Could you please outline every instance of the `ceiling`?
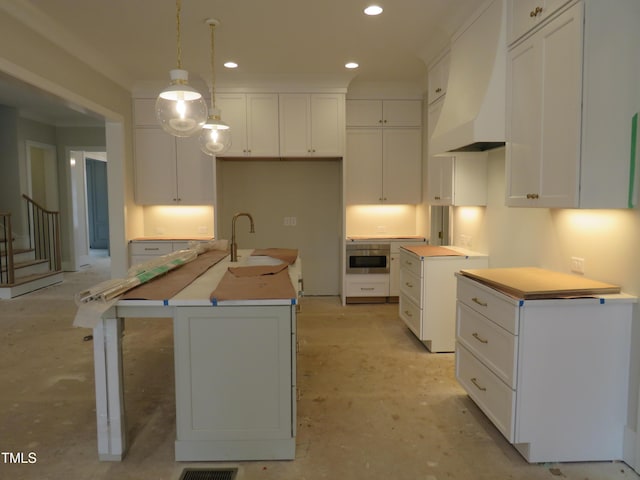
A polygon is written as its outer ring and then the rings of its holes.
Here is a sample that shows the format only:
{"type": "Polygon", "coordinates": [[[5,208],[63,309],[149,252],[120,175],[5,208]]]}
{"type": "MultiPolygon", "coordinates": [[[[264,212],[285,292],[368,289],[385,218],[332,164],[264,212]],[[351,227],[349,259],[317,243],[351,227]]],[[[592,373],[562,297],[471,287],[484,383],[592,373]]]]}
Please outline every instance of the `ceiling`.
{"type": "MultiPolygon", "coordinates": [[[[385,82],[423,84],[427,66],[448,43],[451,36],[485,0],[383,0],[372,2],[362,0],[183,0],[181,30],[182,66],[189,71],[194,87],[204,90],[210,78],[210,30],[204,21],[209,17],[221,21],[215,32],[216,86],[245,85],[258,82],[291,80],[332,81],[347,85],[385,82]],[[364,15],[363,10],[370,2],[384,7],[384,12],[375,18],[364,15]],[[240,66],[232,71],[221,65],[229,60],[236,61],[240,66]],[[357,62],[360,66],[357,70],[346,70],[344,64],[349,61],[357,62]]],[[[132,92],[141,85],[157,84],[159,88],[168,83],[168,71],[176,66],[176,2],[171,0],[23,0],[34,20],[33,26],[44,32],[48,37],[132,92]]],[[[57,123],[82,122],[83,115],[55,102],[54,98],[40,95],[29,89],[23,92],[16,82],[0,75],[0,103],[15,106],[35,118],[46,111],[49,117],[60,116],[57,123]]]]}

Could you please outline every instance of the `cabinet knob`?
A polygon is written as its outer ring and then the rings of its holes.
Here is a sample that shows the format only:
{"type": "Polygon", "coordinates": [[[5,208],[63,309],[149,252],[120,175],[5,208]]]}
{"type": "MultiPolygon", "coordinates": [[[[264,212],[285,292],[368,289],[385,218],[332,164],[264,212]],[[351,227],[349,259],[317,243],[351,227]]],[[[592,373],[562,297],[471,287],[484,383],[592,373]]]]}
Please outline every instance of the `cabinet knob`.
{"type": "Polygon", "coordinates": [[[406,316],[411,317],[412,317],[412,315],[410,311],[409,310],[405,310],[404,312],[406,316]]]}
{"type": "Polygon", "coordinates": [[[442,90],[439,86],[435,91],[436,93],[440,93],[442,90]]]}
{"type": "Polygon", "coordinates": [[[387,123],[387,122],[386,118],[384,121],[383,119],[383,123],[387,123]]]}
{"type": "Polygon", "coordinates": [[[481,386],[478,382],[477,377],[476,379],[475,377],[470,379],[471,381],[474,385],[477,388],[481,391],[483,391],[483,392],[487,390],[486,387],[481,386]]]}
{"type": "Polygon", "coordinates": [[[473,297],[471,300],[475,303],[483,307],[487,307],[488,305],[487,303],[481,300],[477,297],[473,297]]]}
{"type": "Polygon", "coordinates": [[[541,12],[542,14],[543,8],[539,6],[534,9],[534,10],[530,12],[530,17],[533,18],[537,17],[541,12]]]}
{"type": "Polygon", "coordinates": [[[475,331],[472,335],[473,337],[481,343],[486,344],[488,343],[488,340],[483,338],[476,332],[475,331]]]}
{"type": "Polygon", "coordinates": [[[539,198],[539,194],[535,193],[528,193],[526,196],[527,199],[537,199],[539,198]]]}
{"type": "Polygon", "coordinates": [[[383,120],[381,119],[377,122],[379,123],[383,123],[383,120]]]}
{"type": "Polygon", "coordinates": [[[440,200],[442,198],[439,196],[434,196],[435,201],[436,200],[440,200]]]}

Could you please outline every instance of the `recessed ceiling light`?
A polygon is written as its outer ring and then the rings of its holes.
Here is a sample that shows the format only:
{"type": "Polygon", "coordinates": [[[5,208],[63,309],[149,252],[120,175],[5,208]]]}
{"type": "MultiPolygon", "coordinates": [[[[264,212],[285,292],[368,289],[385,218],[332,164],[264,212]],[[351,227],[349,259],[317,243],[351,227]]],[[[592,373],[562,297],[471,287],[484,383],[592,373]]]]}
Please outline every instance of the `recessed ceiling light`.
{"type": "Polygon", "coordinates": [[[238,67],[238,65],[237,63],[232,61],[229,61],[224,63],[224,67],[231,69],[234,69],[238,67]]]}
{"type": "Polygon", "coordinates": [[[354,69],[359,67],[359,64],[355,62],[349,62],[345,64],[345,67],[348,69],[354,69]]]}
{"type": "Polygon", "coordinates": [[[364,14],[373,16],[381,14],[383,11],[382,7],[381,7],[377,5],[372,5],[365,8],[364,10],[364,14]]]}

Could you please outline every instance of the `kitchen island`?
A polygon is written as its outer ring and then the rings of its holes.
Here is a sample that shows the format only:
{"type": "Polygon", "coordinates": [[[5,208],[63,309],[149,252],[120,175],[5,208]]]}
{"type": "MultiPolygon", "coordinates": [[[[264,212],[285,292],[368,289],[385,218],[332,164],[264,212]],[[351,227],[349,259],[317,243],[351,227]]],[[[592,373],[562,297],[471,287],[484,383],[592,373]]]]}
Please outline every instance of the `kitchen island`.
{"type": "MultiPolygon", "coordinates": [[[[122,337],[125,318],[172,318],[174,326],[174,347],[176,387],[176,461],[208,461],[293,459],[295,455],[296,381],[296,314],[298,285],[301,280],[301,262],[299,258],[287,268],[293,294],[287,298],[243,298],[242,292],[234,299],[217,299],[213,294],[223,282],[230,267],[259,267],[274,266],[282,262],[269,256],[251,256],[252,250],[240,250],[238,261],[231,263],[228,255],[171,298],[159,300],[120,299],[105,312],[93,328],[98,448],[100,460],[121,461],[127,449],[122,363],[122,337]]],[[[264,284],[272,281],[266,275],[264,284]]]]}

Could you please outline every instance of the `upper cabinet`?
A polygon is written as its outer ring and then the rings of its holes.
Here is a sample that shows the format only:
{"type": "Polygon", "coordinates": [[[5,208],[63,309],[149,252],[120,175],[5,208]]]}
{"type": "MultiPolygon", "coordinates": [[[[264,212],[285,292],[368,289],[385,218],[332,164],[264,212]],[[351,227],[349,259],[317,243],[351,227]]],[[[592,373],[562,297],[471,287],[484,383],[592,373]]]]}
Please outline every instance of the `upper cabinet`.
{"type": "Polygon", "coordinates": [[[561,7],[571,0],[509,0],[507,7],[507,16],[508,20],[507,27],[507,40],[510,45],[526,33],[536,27],[553,14],[561,7]]]}
{"type": "MultiPolygon", "coordinates": [[[[640,58],[634,50],[640,42],[640,34],[634,19],[640,18],[640,2],[629,0],[607,2],[585,0],[563,7],[558,12],[547,11],[548,16],[533,31],[511,47],[508,54],[507,77],[507,135],[506,204],[510,206],[529,206],[555,208],[625,208],[634,206],[636,178],[630,175],[634,171],[631,121],[637,111],[640,95],[640,58]]],[[[520,4],[521,0],[511,0],[511,13],[520,4]]]]}
{"type": "Polygon", "coordinates": [[[342,157],[344,148],[345,106],[343,94],[301,94],[279,94],[280,155],[284,157],[342,157]]]}
{"type": "Polygon", "coordinates": [[[422,100],[381,100],[347,100],[347,153],[345,163],[346,204],[416,204],[421,202],[422,142],[422,100]]]}
{"type": "Polygon", "coordinates": [[[142,205],[193,205],[214,204],[214,161],[211,157],[202,153],[199,147],[198,137],[178,138],[163,131],[155,119],[155,99],[136,99],[134,103],[135,133],[135,202],[142,205]]]}
{"type": "Polygon", "coordinates": [[[429,70],[428,79],[428,103],[431,104],[445,95],[446,93],[449,71],[449,66],[450,56],[448,51],[435,62],[429,70]]]}
{"type": "Polygon", "coordinates": [[[221,111],[222,119],[230,125],[232,143],[230,149],[222,156],[227,157],[276,157],[280,156],[279,138],[278,93],[225,93],[216,95],[216,105],[221,111]]]}
{"type": "Polygon", "coordinates": [[[370,100],[346,100],[346,107],[347,115],[346,124],[347,127],[419,127],[422,125],[422,102],[419,100],[370,100]]]}
{"type": "Polygon", "coordinates": [[[421,200],[421,153],[422,133],[420,128],[383,129],[379,128],[349,128],[347,132],[346,181],[346,204],[418,204],[421,200]]]}

